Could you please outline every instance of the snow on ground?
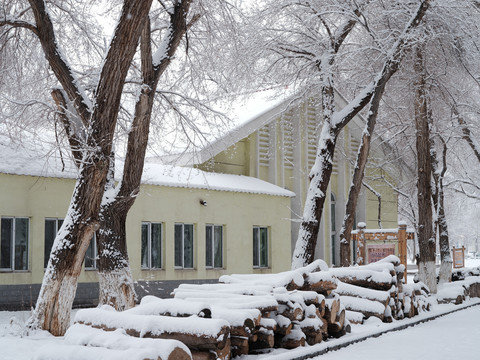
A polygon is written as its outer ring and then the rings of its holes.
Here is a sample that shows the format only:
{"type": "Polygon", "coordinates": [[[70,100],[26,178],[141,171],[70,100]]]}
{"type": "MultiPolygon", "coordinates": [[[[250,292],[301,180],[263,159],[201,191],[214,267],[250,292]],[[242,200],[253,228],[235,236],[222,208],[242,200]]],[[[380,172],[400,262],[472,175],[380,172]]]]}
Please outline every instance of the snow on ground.
{"type": "MultiPolygon", "coordinates": [[[[392,360],[431,359],[439,360],[456,358],[464,360],[479,359],[478,339],[480,339],[480,299],[467,300],[463,305],[444,304],[435,306],[430,312],[425,312],[411,319],[407,319],[387,324],[381,322],[375,318],[368,319],[364,325],[352,325],[352,332],[339,339],[332,339],[313,346],[308,346],[292,350],[276,349],[272,353],[255,356],[250,355],[240,358],[244,360],[288,360],[311,353],[319,352],[337,345],[364,338],[365,336],[393,329],[457,309],[461,309],[471,305],[477,305],[404,330],[391,332],[376,338],[372,338],[336,351],[331,351],[316,358],[318,360],[338,360],[342,359],[357,360],[386,359],[392,360]]],[[[42,347],[54,347],[61,350],[64,343],[63,338],[56,338],[46,332],[39,331],[27,336],[25,332],[24,323],[28,318],[29,312],[0,312],[0,359],[5,360],[32,360],[41,351],[42,347]]]]}
{"type": "MultiPolygon", "coordinates": [[[[315,360],[362,360],[381,359],[396,360],[419,359],[431,359],[440,360],[447,359],[478,360],[480,356],[480,351],[478,344],[480,337],[480,327],[477,323],[480,319],[480,306],[475,306],[470,308],[441,317],[433,321],[417,325],[401,331],[391,332],[376,338],[371,338],[351,346],[316,357],[315,360]]],[[[369,323],[363,327],[375,327],[375,322],[369,323]]]]}

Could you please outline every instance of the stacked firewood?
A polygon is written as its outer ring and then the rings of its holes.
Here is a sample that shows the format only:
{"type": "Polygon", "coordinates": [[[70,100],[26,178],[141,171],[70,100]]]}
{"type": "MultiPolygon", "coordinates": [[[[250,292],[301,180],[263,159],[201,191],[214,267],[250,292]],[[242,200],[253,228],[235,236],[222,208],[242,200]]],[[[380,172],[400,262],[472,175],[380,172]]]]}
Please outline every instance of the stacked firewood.
{"type": "Polygon", "coordinates": [[[452,272],[452,282],[443,286],[439,287],[437,295],[437,301],[441,304],[447,303],[462,304],[467,297],[480,297],[480,266],[475,268],[465,268],[457,269],[452,272]]]}
{"type": "Polygon", "coordinates": [[[390,256],[380,261],[369,265],[330,269],[331,273],[339,280],[337,288],[334,292],[340,296],[341,303],[345,307],[347,319],[352,323],[363,323],[364,319],[374,316],[385,322],[391,322],[395,319],[401,319],[405,317],[412,317],[422,311],[429,311],[430,303],[428,299],[428,289],[421,283],[406,286],[403,282],[405,269],[396,256],[390,256]]]}
{"type": "Polygon", "coordinates": [[[342,336],[349,328],[345,315],[345,309],[341,306],[339,296],[331,294],[337,285],[337,280],[328,272],[328,268],[323,261],[317,261],[308,267],[278,274],[256,275],[233,275],[220,278],[221,283],[196,285],[182,284],[174,292],[175,299],[196,303],[202,301],[210,304],[213,318],[223,319],[230,323],[233,330],[232,319],[227,316],[229,312],[241,311],[258,312],[259,317],[255,317],[254,327],[244,331],[231,331],[230,339],[232,356],[244,355],[279,347],[290,349],[309,344],[316,344],[331,336],[342,336]]]}
{"type": "Polygon", "coordinates": [[[118,330],[132,337],[175,340],[186,345],[187,349],[173,346],[172,350],[179,354],[179,358],[208,359],[224,359],[259,352],[278,347],[289,349],[319,343],[329,337],[339,337],[350,331],[350,323],[361,323],[367,318],[373,316],[386,322],[412,315],[429,308],[428,291],[422,284],[403,285],[404,268],[399,262],[397,257],[393,256],[371,265],[329,269],[323,261],[319,260],[303,268],[276,274],[222,276],[217,284],[183,284],[173,291],[173,299],[162,299],[151,296],[144,297],[138,307],[119,313],[108,307],[80,310],[74,322],[107,332],[118,330]]]}

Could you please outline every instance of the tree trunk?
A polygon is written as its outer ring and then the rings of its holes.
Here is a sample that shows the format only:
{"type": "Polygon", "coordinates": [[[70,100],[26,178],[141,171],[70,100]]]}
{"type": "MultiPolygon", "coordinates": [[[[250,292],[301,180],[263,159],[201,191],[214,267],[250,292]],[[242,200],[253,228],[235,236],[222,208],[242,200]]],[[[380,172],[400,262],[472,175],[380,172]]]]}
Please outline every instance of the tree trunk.
{"type": "MultiPolygon", "coordinates": [[[[90,119],[91,129],[86,150],[84,154],[81,168],[66,218],[55,240],[35,309],[28,325],[42,328],[57,336],[63,335],[70,324],[70,314],[77,286],[77,280],[81,270],[85,254],[93,234],[98,228],[98,218],[104,192],[109,166],[109,160],[122,90],[131,61],[135,52],[142,27],[151,5],[151,0],[125,0],[121,15],[112,41],[102,69],[98,86],[95,92],[95,104],[90,119]]],[[[30,1],[40,35],[42,32],[42,26],[52,24],[42,1],[30,1]]],[[[50,63],[58,59],[56,44],[46,36],[42,43],[46,56],[50,63]]],[[[52,68],[62,84],[70,80],[62,78],[64,69],[58,68],[52,68]]],[[[68,87],[77,86],[69,83],[68,87]]]]}
{"type": "Polygon", "coordinates": [[[415,85],[415,104],[416,143],[417,155],[418,176],[417,185],[418,215],[419,219],[418,224],[419,257],[418,265],[419,269],[419,279],[427,285],[432,293],[436,293],[437,284],[436,277],[435,254],[436,243],[433,234],[432,211],[431,166],[429,138],[428,108],[426,82],[426,75],[424,67],[423,52],[423,47],[417,46],[415,53],[414,69],[416,78],[415,85]]]}
{"type": "Polygon", "coordinates": [[[320,223],[323,211],[323,208],[327,194],[327,190],[332,172],[332,165],[336,142],[337,134],[332,127],[324,123],[322,134],[320,138],[317,152],[317,156],[311,172],[311,178],[307,195],[303,216],[293,257],[292,264],[293,269],[299,268],[311,263],[314,259],[318,233],[320,228],[320,223]]]}
{"type": "Polygon", "coordinates": [[[355,212],[364,176],[365,169],[367,164],[371,141],[376,123],[380,101],[383,95],[386,83],[391,75],[387,78],[378,82],[375,92],[370,102],[367,120],[362,136],[361,143],[358,150],[357,155],[352,182],[349,191],[348,199],[346,205],[346,212],[340,233],[340,258],[341,266],[348,267],[351,263],[351,234],[355,219],[355,212]]]}
{"type": "Polygon", "coordinates": [[[187,31],[199,18],[195,14],[187,24],[187,17],[191,4],[190,0],[177,3],[170,17],[170,27],[163,40],[166,53],[155,64],[153,60],[150,35],[151,31],[149,20],[145,21],[142,33],[140,46],[142,75],[144,84],[135,106],[135,113],[132,125],[128,137],[127,152],[123,172],[123,176],[118,188],[114,189],[113,181],[110,188],[114,193],[113,198],[106,201],[101,210],[101,229],[98,234],[98,262],[100,293],[99,303],[113,306],[120,311],[127,309],[135,305],[135,294],[131,272],[128,259],[126,235],[126,221],[127,215],[139,192],[149,134],[150,123],[155,93],[160,78],[172,60],[181,40],[187,31]]]}
{"type": "Polygon", "coordinates": [[[438,231],[439,237],[439,245],[441,260],[441,264],[439,272],[439,283],[451,282],[452,267],[453,261],[450,250],[449,242],[448,229],[446,219],[444,204],[444,196],[443,179],[447,169],[446,158],[446,153],[447,149],[445,141],[441,138],[443,144],[442,169],[439,169],[438,160],[438,155],[435,148],[433,139],[431,139],[431,151],[432,173],[434,180],[435,189],[433,198],[436,211],[436,218],[435,227],[438,231]]]}

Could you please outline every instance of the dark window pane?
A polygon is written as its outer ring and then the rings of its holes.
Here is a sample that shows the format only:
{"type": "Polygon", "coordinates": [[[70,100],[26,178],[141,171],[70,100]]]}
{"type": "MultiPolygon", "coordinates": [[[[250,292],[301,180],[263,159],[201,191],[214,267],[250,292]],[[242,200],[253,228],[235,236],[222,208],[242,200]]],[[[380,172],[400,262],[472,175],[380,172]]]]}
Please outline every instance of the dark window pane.
{"type": "Polygon", "coordinates": [[[260,228],[260,266],[263,267],[268,267],[268,229],[266,228],[260,228]]]}
{"type": "Polygon", "coordinates": [[[208,267],[212,267],[213,265],[212,253],[213,251],[213,244],[212,246],[213,238],[212,225],[207,225],[206,228],[206,266],[208,267]]]}
{"type": "Polygon", "coordinates": [[[44,244],[44,268],[46,268],[47,267],[53,243],[57,233],[57,221],[54,219],[46,219],[45,221],[44,244]]]}
{"type": "Polygon", "coordinates": [[[87,268],[92,269],[96,267],[95,265],[96,249],[96,239],[94,235],[91,240],[85,256],[85,268],[87,268]]]}
{"type": "Polygon", "coordinates": [[[259,228],[255,227],[254,229],[253,227],[253,265],[254,267],[258,267],[259,265],[259,228]]]}
{"type": "Polygon", "coordinates": [[[223,248],[222,250],[223,244],[222,245],[223,235],[223,227],[221,226],[215,226],[214,247],[214,267],[217,268],[221,268],[223,265],[223,248]]]}
{"type": "Polygon", "coordinates": [[[147,268],[149,267],[148,260],[148,242],[149,224],[142,224],[141,229],[141,267],[143,268],[147,268]]]}
{"type": "Polygon", "coordinates": [[[184,268],[193,268],[193,225],[191,224],[184,224],[184,268]]]}
{"type": "Polygon", "coordinates": [[[25,218],[16,218],[15,221],[15,270],[28,270],[28,241],[29,223],[29,219],[25,218]]]}
{"type": "Polygon", "coordinates": [[[11,269],[11,250],[13,230],[13,219],[7,219],[1,218],[1,237],[0,248],[1,246],[0,255],[0,268],[7,269],[11,269]]]}
{"type": "Polygon", "coordinates": [[[161,251],[161,224],[159,223],[152,223],[151,226],[151,267],[154,268],[161,268],[161,260],[162,256],[161,251]]]}
{"type": "Polygon", "coordinates": [[[174,236],[175,248],[175,261],[174,265],[177,267],[183,267],[183,225],[181,224],[175,224],[175,232],[174,236]]]}

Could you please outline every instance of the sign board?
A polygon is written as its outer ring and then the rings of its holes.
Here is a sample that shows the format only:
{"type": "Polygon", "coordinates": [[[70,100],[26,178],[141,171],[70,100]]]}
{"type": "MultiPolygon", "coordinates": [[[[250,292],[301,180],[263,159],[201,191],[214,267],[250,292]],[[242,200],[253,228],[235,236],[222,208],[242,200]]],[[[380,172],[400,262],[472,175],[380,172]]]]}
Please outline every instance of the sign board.
{"type": "Polygon", "coordinates": [[[395,244],[368,244],[367,247],[367,255],[368,263],[373,263],[378,261],[384,258],[389,255],[394,255],[395,253],[395,244]]]}
{"type": "Polygon", "coordinates": [[[452,249],[453,257],[453,267],[456,268],[461,268],[465,267],[464,254],[464,252],[465,248],[463,247],[461,248],[454,248],[452,249]]]}

